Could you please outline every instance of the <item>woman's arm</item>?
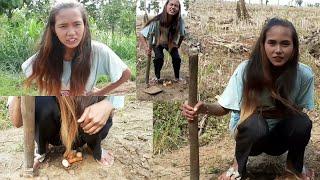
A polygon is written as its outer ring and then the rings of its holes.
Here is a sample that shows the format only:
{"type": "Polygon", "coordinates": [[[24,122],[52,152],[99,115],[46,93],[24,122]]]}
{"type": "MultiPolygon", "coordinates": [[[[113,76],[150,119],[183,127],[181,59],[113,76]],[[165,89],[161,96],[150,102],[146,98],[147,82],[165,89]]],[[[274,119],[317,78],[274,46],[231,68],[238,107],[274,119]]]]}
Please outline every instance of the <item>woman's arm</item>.
{"type": "Polygon", "coordinates": [[[99,102],[87,107],[84,111],[80,118],[79,117],[78,122],[83,129],[85,133],[92,134],[90,135],[95,134],[101,130],[106,123],[110,116],[112,117],[114,109],[113,105],[107,100],[103,100],[99,102]]]}
{"type": "Polygon", "coordinates": [[[151,55],[152,49],[150,45],[148,43],[146,38],[141,34],[140,33],[139,40],[140,44],[141,42],[142,47],[145,51],[147,55],[151,55]]]}
{"type": "Polygon", "coordinates": [[[119,80],[115,81],[116,82],[111,83],[100,89],[96,90],[94,90],[86,94],[88,96],[102,96],[110,92],[118,87],[122,84],[126,82],[130,78],[131,74],[131,72],[128,68],[122,72],[122,75],[119,80]]]}
{"type": "Polygon", "coordinates": [[[23,124],[21,112],[21,98],[18,96],[14,96],[12,101],[9,104],[9,117],[12,122],[14,126],[18,128],[22,126],[23,124]]]}
{"type": "Polygon", "coordinates": [[[187,103],[184,103],[181,108],[183,112],[182,114],[190,121],[192,121],[197,115],[198,114],[206,114],[216,116],[222,116],[227,114],[230,110],[223,107],[218,103],[216,102],[212,104],[199,101],[194,107],[189,106],[187,103]]]}

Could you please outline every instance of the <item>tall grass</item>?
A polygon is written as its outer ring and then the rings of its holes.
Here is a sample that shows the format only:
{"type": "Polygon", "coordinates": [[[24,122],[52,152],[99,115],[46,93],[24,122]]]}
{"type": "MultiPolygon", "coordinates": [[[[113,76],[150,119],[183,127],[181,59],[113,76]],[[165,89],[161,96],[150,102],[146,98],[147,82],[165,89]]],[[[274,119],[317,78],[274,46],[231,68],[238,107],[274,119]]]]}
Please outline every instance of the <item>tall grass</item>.
{"type": "Polygon", "coordinates": [[[3,15],[0,16],[0,21],[1,25],[0,30],[0,70],[6,72],[15,73],[20,72],[20,67],[22,63],[30,56],[35,52],[35,45],[37,42],[44,26],[43,22],[39,21],[35,18],[29,18],[27,19],[24,15],[24,10],[14,12],[12,19],[9,19],[3,15]]]}
{"type": "Polygon", "coordinates": [[[153,107],[153,129],[154,127],[153,136],[153,153],[156,154],[175,149],[177,149],[186,143],[187,140],[186,135],[187,123],[186,119],[182,117],[181,112],[179,109],[181,102],[175,101],[177,102],[154,102],[153,107]]]}

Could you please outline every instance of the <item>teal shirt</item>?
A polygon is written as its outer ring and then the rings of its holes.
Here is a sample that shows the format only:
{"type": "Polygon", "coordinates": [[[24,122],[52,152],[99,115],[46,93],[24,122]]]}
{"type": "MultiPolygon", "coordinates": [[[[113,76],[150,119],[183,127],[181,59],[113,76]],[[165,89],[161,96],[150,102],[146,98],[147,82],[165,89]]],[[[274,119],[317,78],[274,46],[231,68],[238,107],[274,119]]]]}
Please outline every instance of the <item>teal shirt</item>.
{"type": "MultiPolygon", "coordinates": [[[[219,98],[218,103],[225,108],[231,110],[231,117],[229,125],[229,128],[232,134],[234,134],[240,118],[240,110],[242,101],[243,85],[243,76],[245,68],[248,63],[248,59],[239,64],[235,71],[231,77],[228,84],[223,93],[219,98]]],[[[303,108],[310,110],[314,108],[314,75],[311,68],[305,64],[299,63],[298,65],[298,69],[295,86],[291,93],[289,97],[298,107],[303,108]]],[[[270,101],[268,92],[263,92],[261,97],[262,101],[262,105],[270,108],[275,106],[270,101]]],[[[274,119],[266,119],[270,129],[274,127],[278,121],[274,119]]]]}

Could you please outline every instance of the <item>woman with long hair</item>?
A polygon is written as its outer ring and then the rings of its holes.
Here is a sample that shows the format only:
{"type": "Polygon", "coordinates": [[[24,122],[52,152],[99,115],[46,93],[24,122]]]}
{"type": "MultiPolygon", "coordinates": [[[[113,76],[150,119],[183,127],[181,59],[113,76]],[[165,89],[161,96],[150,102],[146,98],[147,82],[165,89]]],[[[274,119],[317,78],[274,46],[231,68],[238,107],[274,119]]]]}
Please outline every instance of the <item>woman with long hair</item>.
{"type": "Polygon", "coordinates": [[[200,113],[204,113],[217,116],[221,116],[231,112],[230,129],[235,138],[236,143],[234,164],[224,173],[219,178],[220,180],[233,179],[243,179],[246,175],[246,168],[248,157],[257,155],[263,152],[272,155],[280,155],[288,151],[285,176],[288,176],[305,179],[312,178],[313,172],[304,168],[304,152],[310,138],[312,123],[308,116],[303,111],[303,109],[310,110],[314,108],[314,76],[311,68],[308,66],[299,62],[299,42],[296,30],[292,23],[286,20],[277,18],[272,18],[264,26],[251,54],[250,59],[241,63],[236,69],[223,93],[217,102],[213,104],[198,102],[195,107],[191,107],[186,104],[182,106],[184,116],[189,120],[200,113]]]}
{"type": "Polygon", "coordinates": [[[103,95],[118,87],[129,79],[131,74],[129,69],[113,51],[103,43],[92,41],[89,26],[89,20],[85,9],[82,4],[75,1],[58,3],[51,9],[42,39],[40,45],[39,51],[22,64],[22,68],[27,77],[25,84],[28,88],[34,82],[41,94],[48,95],[103,95]],[[103,87],[99,90],[95,88],[96,83],[100,75],[108,75],[112,83],[103,87]]]}
{"type": "Polygon", "coordinates": [[[181,8],[179,0],[167,0],[161,13],[153,18],[145,25],[144,29],[140,32],[142,36],[147,55],[151,55],[152,48],[155,55],[154,61],[154,68],[156,79],[155,77],[154,82],[159,82],[160,78],[160,72],[164,63],[164,55],[163,50],[166,49],[171,55],[174,72],[175,77],[174,81],[179,82],[181,79],[179,73],[180,73],[181,59],[179,55],[178,49],[183,41],[185,34],[185,27],[183,19],[181,17],[181,8]]]}
{"type": "MultiPolygon", "coordinates": [[[[84,116],[94,109],[95,104],[100,103],[106,103],[112,106],[108,101],[106,101],[104,96],[37,96],[35,99],[35,140],[37,144],[35,163],[35,169],[38,164],[44,160],[48,151],[49,144],[54,146],[63,145],[67,148],[63,156],[66,157],[74,150],[76,150],[86,144],[92,150],[94,159],[102,165],[109,166],[113,164],[113,156],[111,152],[104,150],[101,146],[101,142],[107,135],[112,125],[112,120],[113,108],[109,109],[104,109],[105,113],[103,117],[106,121],[100,128],[94,129],[94,123],[100,123],[98,122],[89,121],[84,119],[84,116]]],[[[18,113],[20,106],[15,102],[9,104],[9,115],[15,127],[21,127],[23,124],[21,114],[18,113]]]]}

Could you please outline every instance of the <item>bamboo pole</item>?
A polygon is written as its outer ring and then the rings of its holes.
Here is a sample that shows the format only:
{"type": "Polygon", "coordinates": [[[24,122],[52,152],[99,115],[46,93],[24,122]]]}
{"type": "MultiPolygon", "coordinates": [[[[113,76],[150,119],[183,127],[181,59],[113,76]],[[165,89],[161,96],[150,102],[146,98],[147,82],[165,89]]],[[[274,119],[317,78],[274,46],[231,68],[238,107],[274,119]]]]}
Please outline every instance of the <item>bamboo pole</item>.
{"type": "MultiPolygon", "coordinates": [[[[199,178],[199,153],[198,132],[198,118],[196,117],[190,122],[189,120],[189,131],[190,151],[190,179],[193,180],[198,180],[199,178]]],[[[189,84],[189,95],[188,104],[193,107],[196,105],[197,101],[197,90],[198,70],[198,54],[191,50],[190,54],[189,55],[189,71],[190,75],[189,84]]]]}
{"type": "Polygon", "coordinates": [[[35,126],[35,98],[32,96],[22,96],[21,99],[21,110],[23,122],[24,138],[24,171],[23,176],[26,177],[34,177],[34,171],[33,167],[34,161],[33,155],[34,157],[34,146],[35,126]]]}

